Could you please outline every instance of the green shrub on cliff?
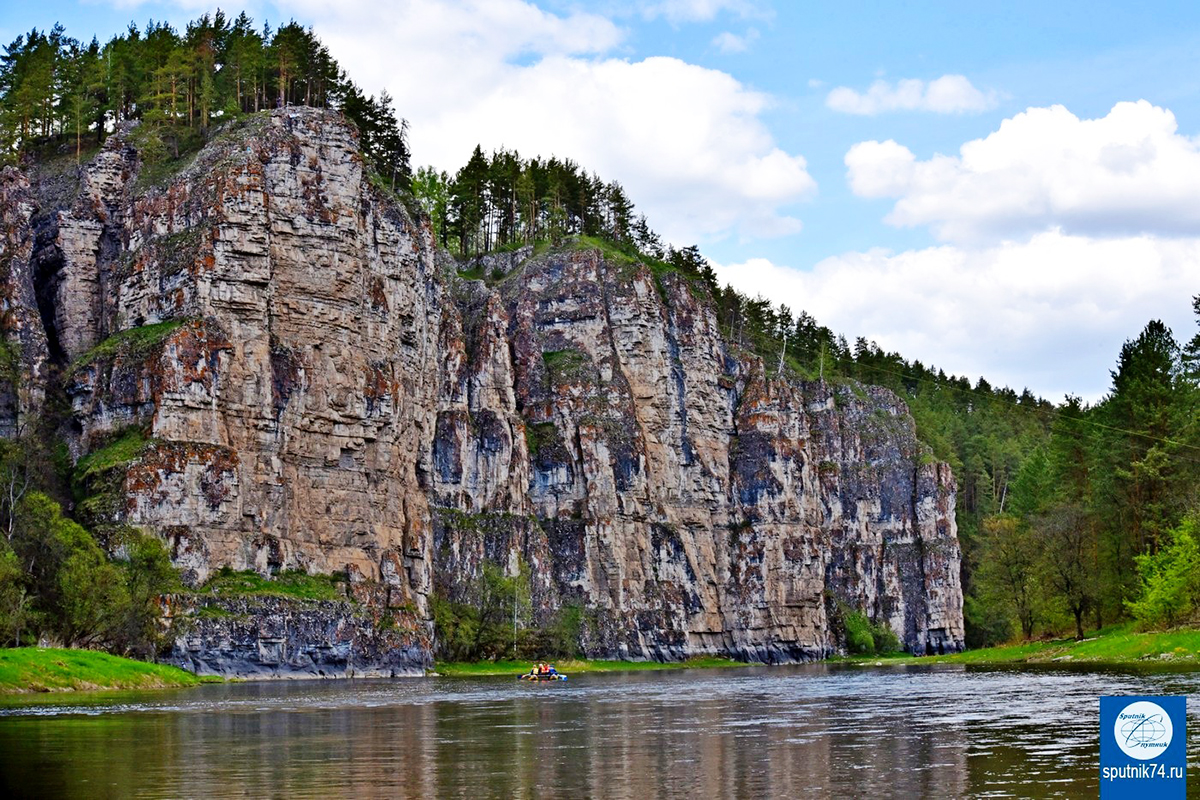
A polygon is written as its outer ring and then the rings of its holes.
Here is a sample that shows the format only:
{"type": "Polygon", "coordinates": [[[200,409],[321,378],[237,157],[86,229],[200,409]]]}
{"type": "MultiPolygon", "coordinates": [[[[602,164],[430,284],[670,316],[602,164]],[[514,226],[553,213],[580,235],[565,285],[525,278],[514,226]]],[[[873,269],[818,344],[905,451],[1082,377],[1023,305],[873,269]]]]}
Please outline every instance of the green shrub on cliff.
{"type": "Polygon", "coordinates": [[[869,619],[864,615],[858,612],[846,612],[843,616],[847,651],[853,655],[870,655],[875,653],[875,646],[869,619]]]}
{"type": "Polygon", "coordinates": [[[72,471],[72,489],[74,497],[76,518],[97,532],[102,533],[113,525],[113,521],[122,505],[124,484],[128,464],[138,457],[149,443],[145,430],[137,425],[110,433],[105,444],[79,459],[72,471]]]}
{"type": "Polygon", "coordinates": [[[130,427],[116,434],[103,446],[80,458],[75,469],[76,478],[85,480],[115,467],[129,463],[141,453],[148,441],[145,431],[139,427],[130,427]]]}
{"type": "Polygon", "coordinates": [[[901,648],[900,641],[893,631],[885,624],[872,622],[865,614],[842,606],[841,611],[841,621],[845,636],[847,651],[852,655],[881,655],[899,652],[901,648]]]}
{"type": "Polygon", "coordinates": [[[486,560],[481,564],[478,576],[467,588],[464,596],[456,601],[439,594],[434,596],[432,603],[439,655],[455,661],[468,661],[511,656],[522,650],[523,644],[539,634],[528,626],[532,613],[529,568],[522,561],[517,575],[508,575],[498,566],[486,560]]]}
{"type": "Polygon", "coordinates": [[[201,593],[225,596],[275,596],[309,600],[321,600],[332,601],[345,599],[344,584],[346,580],[344,575],[309,574],[301,570],[287,570],[271,577],[265,577],[252,570],[236,571],[227,566],[221,568],[201,588],[201,593]]]}
{"type": "Polygon", "coordinates": [[[120,331],[106,338],[78,357],[70,367],[71,373],[102,359],[109,359],[119,355],[129,358],[143,358],[148,356],[165,341],[168,336],[189,320],[183,319],[174,319],[136,327],[120,331]]]}

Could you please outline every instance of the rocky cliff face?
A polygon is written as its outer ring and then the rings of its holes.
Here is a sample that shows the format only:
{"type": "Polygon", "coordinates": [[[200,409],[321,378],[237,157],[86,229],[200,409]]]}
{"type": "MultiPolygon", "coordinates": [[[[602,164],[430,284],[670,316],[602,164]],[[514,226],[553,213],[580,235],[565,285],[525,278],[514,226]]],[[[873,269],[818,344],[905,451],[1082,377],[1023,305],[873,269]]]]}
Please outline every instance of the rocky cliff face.
{"type": "Polygon", "coordinates": [[[837,649],[830,613],[838,601],[889,624],[913,653],[959,649],[963,638],[952,475],[924,458],[905,405],[885,389],[769,378],[761,362],[724,342],[712,311],[685,278],[583,246],[492,259],[489,282],[461,280],[418,218],[369,184],[352,131],[330,112],[292,108],[256,117],[223,134],[165,186],[139,186],[137,154],[118,133],[84,170],[69,207],[40,209],[27,181],[12,171],[0,175],[5,339],[15,372],[0,407],[4,435],[42,404],[49,374],[71,400],[65,434],[74,457],[115,466],[98,477],[90,513],[155,531],[192,581],[203,581],[216,567],[343,572],[371,587],[370,600],[413,623],[405,647],[428,654],[430,594],[464,595],[485,558],[510,569],[529,565],[536,613],[546,619],[565,603],[584,606],[593,620],[585,645],[593,653],[665,659],[712,652],[770,661],[820,657],[837,649]]]}

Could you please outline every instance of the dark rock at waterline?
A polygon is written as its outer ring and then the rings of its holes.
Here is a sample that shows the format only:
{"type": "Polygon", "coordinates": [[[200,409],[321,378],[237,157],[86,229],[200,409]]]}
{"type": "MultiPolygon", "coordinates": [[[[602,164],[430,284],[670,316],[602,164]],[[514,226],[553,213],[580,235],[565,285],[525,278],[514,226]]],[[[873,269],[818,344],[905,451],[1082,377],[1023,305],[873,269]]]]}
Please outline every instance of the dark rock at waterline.
{"type": "Polygon", "coordinates": [[[333,678],[419,676],[432,666],[428,634],[422,625],[404,612],[376,614],[370,608],[348,601],[318,601],[266,596],[175,598],[170,619],[181,632],[162,661],[200,674],[252,679],[333,678]]]}

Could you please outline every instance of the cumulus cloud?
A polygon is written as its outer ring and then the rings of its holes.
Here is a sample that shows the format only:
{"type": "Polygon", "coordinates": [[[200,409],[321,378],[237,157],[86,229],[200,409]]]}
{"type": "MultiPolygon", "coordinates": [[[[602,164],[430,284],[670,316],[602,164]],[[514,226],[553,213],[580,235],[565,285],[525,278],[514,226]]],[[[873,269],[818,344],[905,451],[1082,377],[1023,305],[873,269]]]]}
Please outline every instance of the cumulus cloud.
{"type": "Polygon", "coordinates": [[[869,141],[854,145],[845,156],[850,186],[859,196],[898,198],[886,221],[904,227],[928,225],[940,239],[960,242],[994,240],[1058,227],[1067,232],[1098,236],[1123,236],[1140,233],[1176,236],[1200,236],[1200,141],[1178,133],[1176,119],[1170,111],[1141,101],[1119,103],[1103,118],[1087,120],[1076,117],[1064,107],[1032,108],[1007,120],[990,136],[963,144],[957,156],[938,155],[919,161],[909,149],[893,141],[869,141]]]}
{"type": "Polygon", "coordinates": [[[894,111],[925,111],[943,114],[978,112],[994,108],[998,99],[994,91],[984,92],[974,87],[966,77],[961,75],[945,75],[929,82],[918,79],[903,79],[894,84],[881,80],[875,81],[864,94],[845,86],[834,88],[826,98],[826,106],[837,112],[859,115],[873,115],[894,111]]]}
{"type": "MultiPolygon", "coordinates": [[[[452,170],[462,165],[477,142],[486,149],[515,148],[525,155],[570,157],[609,180],[620,181],[657,230],[676,243],[717,239],[733,233],[744,237],[793,233],[800,225],[786,207],[816,192],[804,158],[780,150],[761,118],[771,98],[748,88],[729,75],[672,58],[648,58],[634,63],[609,56],[624,34],[610,19],[582,11],[557,16],[522,0],[412,0],[384,5],[358,0],[330,4],[319,0],[301,0],[300,5],[336,58],[368,92],[387,87],[399,112],[410,120],[414,162],[452,170]]],[[[676,13],[699,13],[729,3],[670,4],[676,13]]]]}
{"type": "Polygon", "coordinates": [[[1196,264],[1200,262],[1200,238],[1161,240],[1139,236],[1103,240],[1053,231],[1036,234],[1027,241],[972,249],[949,245],[898,253],[876,250],[849,253],[823,260],[810,273],[794,270],[760,259],[716,268],[721,279],[751,294],[759,294],[808,312],[835,331],[876,340],[880,346],[954,373],[1030,390],[1056,401],[1069,391],[1095,401],[1107,391],[1109,374],[1123,341],[1135,336],[1151,318],[1163,319],[1183,341],[1195,333],[1189,299],[1198,289],[1196,264]]]}

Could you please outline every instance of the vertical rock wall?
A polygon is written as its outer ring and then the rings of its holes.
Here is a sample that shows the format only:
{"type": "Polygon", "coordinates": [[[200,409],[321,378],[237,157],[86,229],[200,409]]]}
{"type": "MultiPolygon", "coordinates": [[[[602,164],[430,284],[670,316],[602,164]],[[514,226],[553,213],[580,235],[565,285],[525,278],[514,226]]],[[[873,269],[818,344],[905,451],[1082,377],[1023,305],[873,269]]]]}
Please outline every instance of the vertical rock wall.
{"type": "MultiPolygon", "coordinates": [[[[579,602],[598,615],[597,651],[638,657],[677,658],[716,651],[766,661],[821,657],[836,648],[829,613],[843,603],[890,625],[914,653],[962,647],[961,597],[952,476],[945,467],[925,462],[908,409],[891,392],[877,388],[769,380],[759,359],[737,354],[721,337],[712,311],[685,280],[585,248],[531,259],[490,289],[476,285],[488,324],[474,342],[480,354],[511,349],[516,406],[526,422],[525,448],[492,439],[487,422],[466,427],[451,411],[440,415],[433,445],[443,504],[487,481],[474,477],[480,453],[491,453],[488,463],[527,465],[528,504],[508,505],[503,511],[534,514],[549,550],[557,602],[579,602]]],[[[471,576],[458,553],[481,534],[444,528],[434,558],[441,581],[471,576]]],[[[541,536],[525,537],[528,562],[545,563],[541,536]]],[[[470,363],[483,372],[490,361],[479,357],[470,363]]]]}
{"type": "Polygon", "coordinates": [[[25,432],[34,415],[44,404],[49,351],[45,330],[39,314],[34,282],[36,233],[33,221],[35,202],[28,179],[13,167],[0,168],[0,437],[11,438],[25,432]]]}
{"type": "Polygon", "coordinates": [[[117,134],[85,171],[79,196],[39,249],[32,241],[27,186],[12,172],[0,176],[8,302],[4,330],[33,370],[51,348],[33,323],[31,262],[52,255],[52,304],[40,314],[59,353],[72,416],[66,430],[75,457],[133,440],[137,456],[122,469],[108,517],[157,531],[192,581],[202,581],[217,567],[343,571],[379,584],[385,604],[428,620],[431,591],[464,597],[486,559],[513,571],[522,561],[530,566],[536,614],[548,621],[565,602],[583,605],[594,619],[585,643],[593,653],[658,659],[716,652],[769,661],[821,657],[837,648],[829,612],[842,602],[889,624],[914,653],[961,648],[963,633],[952,476],[944,465],[926,463],[905,405],[884,389],[769,379],[760,361],[725,343],[702,293],[683,278],[583,247],[492,260],[490,282],[460,280],[421,222],[368,181],[353,132],[332,112],[289,108],[253,118],[217,137],[185,171],[158,188],[137,184],[137,157],[117,134]]]}

